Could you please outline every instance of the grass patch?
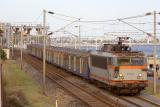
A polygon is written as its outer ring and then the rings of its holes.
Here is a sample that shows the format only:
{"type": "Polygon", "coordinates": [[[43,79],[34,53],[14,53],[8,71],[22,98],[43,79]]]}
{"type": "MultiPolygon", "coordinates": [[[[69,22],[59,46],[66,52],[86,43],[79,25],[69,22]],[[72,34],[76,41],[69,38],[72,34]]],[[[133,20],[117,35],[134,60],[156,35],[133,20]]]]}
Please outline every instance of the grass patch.
{"type": "Polygon", "coordinates": [[[15,61],[11,60],[7,60],[9,61],[6,61],[3,68],[5,72],[4,73],[4,81],[7,101],[12,105],[11,107],[54,107],[53,104],[54,104],[51,99],[51,98],[48,97],[43,95],[42,92],[42,90],[38,84],[32,80],[32,78],[25,73],[26,72],[21,71],[19,66],[17,65],[15,61]],[[14,106],[11,104],[15,104],[15,106],[14,106]]]}
{"type": "Polygon", "coordinates": [[[150,82],[148,87],[147,87],[145,91],[144,89],[144,92],[148,92],[147,93],[157,97],[160,98],[160,84],[157,84],[157,94],[154,95],[153,90],[154,85],[153,87],[154,84],[150,82]]]}

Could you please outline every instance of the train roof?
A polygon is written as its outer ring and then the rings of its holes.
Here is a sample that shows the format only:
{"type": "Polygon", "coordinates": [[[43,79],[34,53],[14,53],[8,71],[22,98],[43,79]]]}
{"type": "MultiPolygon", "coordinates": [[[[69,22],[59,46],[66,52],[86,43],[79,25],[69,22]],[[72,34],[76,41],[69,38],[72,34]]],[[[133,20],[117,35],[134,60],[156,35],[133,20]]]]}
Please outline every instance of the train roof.
{"type": "Polygon", "coordinates": [[[133,56],[134,57],[135,56],[139,57],[137,56],[144,56],[146,55],[142,52],[138,51],[132,51],[131,47],[128,45],[122,44],[122,41],[119,41],[118,44],[104,44],[101,49],[102,50],[98,50],[100,51],[108,53],[111,53],[112,55],[119,56],[128,56],[132,57],[133,56]]]}
{"type": "MultiPolygon", "coordinates": [[[[79,56],[83,56],[84,57],[89,56],[90,52],[91,51],[84,50],[74,49],[63,47],[47,46],[46,47],[47,50],[52,50],[50,51],[54,50],[52,51],[58,51],[59,52],[73,54],[79,56]]],[[[44,45],[36,44],[30,44],[27,46],[33,46],[37,48],[42,48],[43,46],[44,45]]]]}
{"type": "MultiPolygon", "coordinates": [[[[111,51],[113,50],[107,51],[102,50],[96,51],[90,51],[84,50],[74,49],[63,47],[47,46],[46,47],[47,50],[56,51],[64,53],[73,54],[79,56],[87,57],[88,56],[91,54],[92,55],[104,56],[105,58],[105,56],[108,57],[141,57],[145,56],[145,54],[141,52],[133,51],[111,51]]],[[[43,46],[44,45],[36,44],[30,44],[27,46],[32,46],[38,48],[42,48],[43,46]]]]}

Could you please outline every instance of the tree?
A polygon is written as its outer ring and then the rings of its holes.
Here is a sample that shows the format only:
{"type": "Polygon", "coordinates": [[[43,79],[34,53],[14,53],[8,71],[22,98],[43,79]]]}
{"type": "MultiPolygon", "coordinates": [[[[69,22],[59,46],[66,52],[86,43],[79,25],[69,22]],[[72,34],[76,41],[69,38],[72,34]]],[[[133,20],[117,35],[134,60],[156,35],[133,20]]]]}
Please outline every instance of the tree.
{"type": "Polygon", "coordinates": [[[0,37],[2,37],[4,32],[1,28],[0,31],[0,37]]]}
{"type": "MultiPolygon", "coordinates": [[[[3,74],[2,67],[5,60],[7,59],[5,51],[0,48],[0,83],[2,88],[3,84],[3,80],[2,77],[3,79],[3,74]]],[[[0,93],[1,96],[0,96],[2,99],[1,98],[2,102],[4,100],[2,96],[2,93],[4,92],[0,91],[1,95],[0,93]]],[[[1,105],[3,106],[3,102],[1,105]]]]}
{"type": "Polygon", "coordinates": [[[0,60],[5,61],[7,58],[7,56],[4,50],[0,49],[0,60]]]}
{"type": "Polygon", "coordinates": [[[2,43],[3,40],[2,39],[4,31],[1,29],[0,30],[0,36],[1,48],[3,44],[2,43]]]}

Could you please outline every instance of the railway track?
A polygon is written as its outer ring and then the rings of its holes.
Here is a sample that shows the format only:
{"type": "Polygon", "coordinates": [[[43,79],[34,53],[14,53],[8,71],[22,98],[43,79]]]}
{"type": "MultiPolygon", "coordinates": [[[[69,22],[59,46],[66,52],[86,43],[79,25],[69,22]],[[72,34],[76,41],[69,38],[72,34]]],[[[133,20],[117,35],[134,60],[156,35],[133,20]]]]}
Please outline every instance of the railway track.
{"type": "MultiPolygon", "coordinates": [[[[112,104],[111,102],[108,98],[108,100],[104,99],[99,96],[95,95],[95,93],[89,92],[87,91],[89,90],[84,90],[86,89],[77,85],[73,82],[72,83],[70,78],[70,80],[66,79],[69,78],[68,75],[64,75],[64,74],[62,75],[58,73],[54,72],[55,67],[51,66],[53,65],[47,64],[46,65],[46,75],[55,82],[68,92],[74,96],[74,97],[78,99],[84,103],[88,106],[93,107],[114,107],[115,105],[115,104],[112,100],[112,104]]],[[[40,71],[42,71],[42,61],[38,59],[27,54],[23,54],[23,58],[26,62],[30,64],[35,68],[40,71]]]]}
{"type": "Polygon", "coordinates": [[[158,103],[154,102],[152,101],[154,100],[150,100],[140,96],[134,96],[136,97],[132,96],[124,96],[120,98],[132,104],[137,106],[138,107],[160,107],[160,105],[158,103]]]}
{"type": "Polygon", "coordinates": [[[145,101],[157,107],[160,107],[160,101],[159,101],[155,100],[157,101],[153,100],[154,98],[153,99],[149,99],[143,96],[137,96],[138,99],[145,101]]]}
{"type": "MultiPolygon", "coordinates": [[[[94,92],[88,90],[83,87],[72,80],[72,78],[70,78],[69,74],[60,72],[63,71],[59,69],[50,64],[46,64],[46,75],[55,82],[59,85],[65,90],[71,94],[76,98],[83,102],[85,104],[92,107],[109,107],[118,106],[119,107],[126,106],[116,102],[117,99],[122,100],[128,103],[134,107],[160,107],[158,103],[157,105],[156,103],[139,96],[138,97],[120,96],[114,96],[118,98],[113,100],[112,100],[105,96],[94,92]],[[58,73],[56,72],[54,71],[58,71],[58,73]]],[[[27,54],[24,54],[24,57],[23,57],[26,62],[30,64],[35,68],[40,71],[42,71],[42,61],[38,59],[27,54]]]]}

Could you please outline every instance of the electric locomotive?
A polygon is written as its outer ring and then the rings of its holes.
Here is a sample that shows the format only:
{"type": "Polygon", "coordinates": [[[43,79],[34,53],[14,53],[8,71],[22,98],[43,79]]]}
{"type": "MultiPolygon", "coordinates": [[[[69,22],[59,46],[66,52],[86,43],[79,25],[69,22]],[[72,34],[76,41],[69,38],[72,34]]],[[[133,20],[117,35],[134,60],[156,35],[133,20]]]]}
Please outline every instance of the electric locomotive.
{"type": "Polygon", "coordinates": [[[141,52],[133,51],[131,51],[131,49],[129,46],[122,44],[124,38],[119,38],[119,40],[118,44],[105,44],[102,49],[101,51],[97,51],[91,52],[90,59],[90,78],[97,81],[101,83],[102,86],[118,94],[135,94],[140,93],[141,90],[145,89],[146,86],[147,88],[147,59],[145,54],[141,52]]]}

